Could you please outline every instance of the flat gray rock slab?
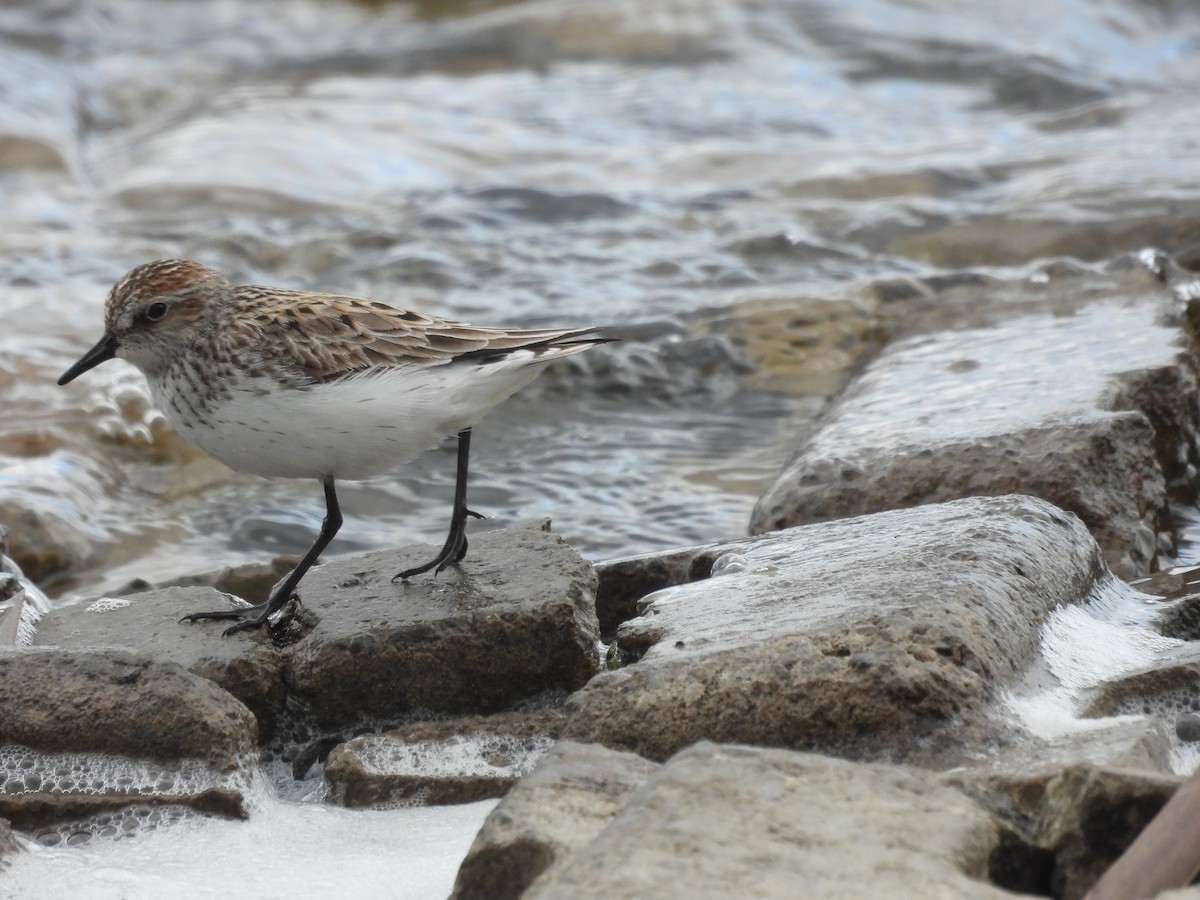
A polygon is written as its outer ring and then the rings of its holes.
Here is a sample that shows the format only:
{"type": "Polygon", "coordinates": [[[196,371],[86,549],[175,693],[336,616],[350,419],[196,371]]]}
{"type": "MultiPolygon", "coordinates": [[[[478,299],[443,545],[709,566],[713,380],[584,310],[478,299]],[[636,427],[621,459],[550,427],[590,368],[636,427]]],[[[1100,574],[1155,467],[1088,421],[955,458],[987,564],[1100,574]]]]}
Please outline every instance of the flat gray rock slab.
{"type": "Polygon", "coordinates": [[[0,743],[20,745],[38,750],[109,753],[164,760],[188,757],[223,760],[257,747],[255,721],[245,706],[208,680],[189,672],[178,663],[158,660],[122,650],[70,651],[51,648],[33,648],[0,652],[0,743]]]}
{"type": "Polygon", "coordinates": [[[595,839],[660,766],[629,753],[617,752],[598,745],[560,742],[544,756],[533,771],[521,779],[489,815],[462,863],[452,894],[453,900],[516,900],[531,888],[551,882],[575,854],[595,839]]]}
{"type": "MultiPolygon", "coordinates": [[[[1025,493],[1041,497],[1079,515],[1099,541],[1114,572],[1127,579],[1150,571],[1161,539],[1167,542],[1166,485],[1196,462],[1195,435],[1200,424],[1195,367],[1181,326],[1165,323],[1171,299],[1165,288],[1127,275],[1123,284],[1087,280],[1056,286],[1065,296],[1053,310],[1016,316],[984,328],[954,329],[899,341],[884,351],[825,416],[820,427],[805,439],[756,507],[750,528],[754,534],[806,523],[981,494],[1025,493]]],[[[1003,298],[989,296],[988,303],[998,307],[1003,298]]]]}
{"type": "Polygon", "coordinates": [[[537,882],[524,896],[530,900],[589,897],[685,898],[782,898],[911,897],[1000,898],[1015,895],[986,883],[990,860],[1000,843],[1002,830],[996,821],[963,794],[937,783],[934,775],[897,768],[869,765],[787,751],[703,743],[686,750],[650,776],[607,826],[551,876],[537,882]]]}
{"type": "Polygon", "coordinates": [[[371,717],[387,718],[419,711],[478,713],[499,711],[538,694],[574,691],[598,670],[598,627],[595,611],[595,570],[542,522],[472,536],[470,556],[458,567],[392,584],[394,573],[430,558],[438,548],[431,546],[379,552],[333,562],[312,571],[300,587],[304,605],[317,615],[316,627],[288,650],[289,690],[308,704],[317,722],[331,727],[371,717]]]}
{"type": "Polygon", "coordinates": [[[248,706],[260,720],[264,740],[274,732],[288,695],[306,704],[319,725],[335,728],[426,712],[459,714],[495,712],[543,694],[563,694],[581,687],[598,668],[595,570],[541,521],[471,536],[471,554],[460,566],[393,585],[393,574],[435,554],[437,547],[425,546],[342,559],[311,570],[298,588],[303,610],[287,628],[288,645],[278,648],[263,630],[221,637],[229,622],[179,623],[184,613],[232,607],[234,600],[208,587],[170,587],[95,602],[87,607],[51,612],[38,629],[36,644],[67,648],[116,647],[170,659],[220,685],[248,706]]]}
{"type": "Polygon", "coordinates": [[[80,607],[55,610],[47,614],[40,623],[34,639],[35,646],[53,646],[67,649],[118,648],[169,660],[219,685],[248,707],[260,723],[260,738],[268,739],[284,706],[286,693],[283,675],[283,658],[265,634],[244,635],[239,638],[223,638],[221,633],[229,623],[179,623],[180,616],[193,612],[231,607],[231,599],[209,587],[173,587],[147,591],[120,598],[108,598],[80,607]]]}
{"type": "Polygon", "coordinates": [[[618,644],[638,661],[599,675],[567,701],[564,738],[604,744],[660,760],[699,740],[747,743],[901,760],[927,752],[933,735],[990,701],[996,690],[1024,671],[1039,645],[1039,619],[1058,605],[1083,602],[1106,570],[1098,547],[1078,518],[1031,496],[969,499],[792,529],[707,550],[715,572],[727,573],[660,591],[644,599],[644,614],[620,627],[618,644]]]}

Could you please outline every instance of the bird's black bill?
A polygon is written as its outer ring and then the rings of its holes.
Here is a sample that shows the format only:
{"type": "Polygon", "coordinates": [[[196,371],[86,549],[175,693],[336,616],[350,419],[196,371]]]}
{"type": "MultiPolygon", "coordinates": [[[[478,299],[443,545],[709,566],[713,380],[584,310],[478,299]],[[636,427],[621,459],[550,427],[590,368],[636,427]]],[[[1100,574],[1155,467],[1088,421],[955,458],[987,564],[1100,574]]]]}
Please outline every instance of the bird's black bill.
{"type": "Polygon", "coordinates": [[[65,385],[83,373],[108,360],[114,358],[118,345],[118,341],[115,335],[110,331],[106,331],[101,340],[58,379],[58,385],[65,385]]]}

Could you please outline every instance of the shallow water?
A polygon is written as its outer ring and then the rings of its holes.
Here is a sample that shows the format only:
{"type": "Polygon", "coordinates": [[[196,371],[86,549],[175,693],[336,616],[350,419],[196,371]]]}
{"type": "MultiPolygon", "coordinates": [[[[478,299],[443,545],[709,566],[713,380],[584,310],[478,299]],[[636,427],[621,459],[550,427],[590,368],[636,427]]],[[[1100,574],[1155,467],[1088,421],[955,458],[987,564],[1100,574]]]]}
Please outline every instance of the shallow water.
{"type": "MultiPolygon", "coordinates": [[[[60,603],[97,596],[136,576],[154,580],[305,549],[324,512],[315,483],[257,481],[228,471],[175,441],[149,407],[137,373],[114,362],[61,389],[53,381],[100,334],[104,293],[127,268],[154,257],[193,256],[239,280],[362,294],[481,324],[611,324],[623,341],[572,359],[483,423],[474,440],[472,507],[488,514],[484,528],[545,514],[589,558],[604,558],[743,535],[753,502],[788,454],[793,437],[905,314],[897,279],[936,302],[936,285],[986,276],[1028,279],[1048,260],[1066,257],[1097,268],[1149,245],[1193,257],[1200,214],[1199,9],[1173,0],[1025,0],[993,5],[943,0],[797,0],[767,4],[721,0],[515,2],[338,3],[296,0],[190,2],[30,0],[0,6],[0,518],[13,527],[16,552],[32,529],[22,512],[35,511],[58,554],[24,561],[60,603]]],[[[389,477],[340,490],[347,522],[330,553],[442,539],[452,486],[453,452],[440,450],[389,477]]]]}
{"type": "Polygon", "coordinates": [[[460,861],[495,800],[457,806],[380,811],[349,810],[318,804],[299,805],[261,797],[247,822],[193,816],[118,838],[95,838],[80,844],[49,847],[28,841],[2,877],[0,896],[36,900],[71,897],[93,900],[152,900],[165,897],[220,898],[239,896],[278,900],[302,897],[349,896],[382,900],[425,900],[449,895],[460,861]]]}

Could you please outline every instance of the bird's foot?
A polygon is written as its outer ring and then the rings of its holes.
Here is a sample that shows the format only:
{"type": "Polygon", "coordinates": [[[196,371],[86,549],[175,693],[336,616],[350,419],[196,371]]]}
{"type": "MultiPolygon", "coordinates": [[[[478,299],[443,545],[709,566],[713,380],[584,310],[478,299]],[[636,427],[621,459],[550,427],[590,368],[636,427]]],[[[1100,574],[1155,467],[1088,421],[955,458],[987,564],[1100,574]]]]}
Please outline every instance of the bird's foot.
{"type": "Polygon", "coordinates": [[[483,515],[468,509],[464,509],[452,518],[450,532],[443,547],[435,558],[424,564],[398,573],[391,580],[395,583],[423,573],[433,569],[435,576],[448,566],[459,563],[464,557],[468,546],[465,530],[466,517],[469,516],[480,519],[486,518],[483,515]]]}
{"type": "Polygon", "coordinates": [[[269,602],[265,602],[256,605],[237,608],[194,613],[183,616],[179,621],[189,623],[205,620],[237,620],[235,624],[223,631],[223,636],[227,636],[244,631],[254,630],[268,624],[273,611],[269,602]]]}

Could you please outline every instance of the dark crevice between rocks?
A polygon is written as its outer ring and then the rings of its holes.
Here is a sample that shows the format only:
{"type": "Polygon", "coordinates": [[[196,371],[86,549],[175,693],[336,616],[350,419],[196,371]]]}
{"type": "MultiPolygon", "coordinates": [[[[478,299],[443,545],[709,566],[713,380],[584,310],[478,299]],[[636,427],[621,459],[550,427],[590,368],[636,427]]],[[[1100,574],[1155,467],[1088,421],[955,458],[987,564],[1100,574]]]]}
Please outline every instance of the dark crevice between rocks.
{"type": "Polygon", "coordinates": [[[987,881],[999,888],[1020,894],[1050,897],[1055,869],[1055,857],[1052,852],[1027,840],[1015,831],[1005,829],[1000,832],[1000,840],[992,851],[987,862],[987,881]]]}
{"type": "Polygon", "coordinates": [[[1200,640],[1200,568],[1177,573],[1161,572],[1131,583],[1139,591],[1161,598],[1162,604],[1153,624],[1158,631],[1165,636],[1186,641],[1200,640]]]}
{"type": "MultiPolygon", "coordinates": [[[[596,598],[596,610],[601,630],[601,638],[606,644],[615,641],[620,624],[640,615],[642,599],[664,588],[705,580],[710,577],[715,561],[731,548],[729,542],[595,563],[599,581],[596,598]]],[[[638,640],[636,644],[623,639],[621,649],[624,663],[635,661],[655,642],[638,640]]]]}
{"type": "Polygon", "coordinates": [[[518,900],[541,874],[555,862],[555,855],[552,849],[543,842],[528,840],[517,840],[500,847],[485,850],[468,856],[459,870],[453,900],[518,900]]]}
{"type": "Polygon", "coordinates": [[[678,551],[600,562],[595,565],[598,581],[596,600],[596,610],[603,642],[610,643],[615,640],[618,627],[624,622],[640,615],[639,604],[644,597],[663,588],[705,579],[711,571],[712,559],[700,560],[706,554],[704,548],[686,548],[678,551]]]}

